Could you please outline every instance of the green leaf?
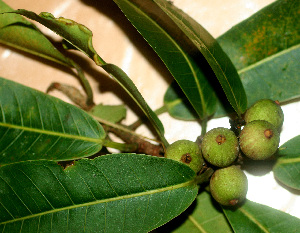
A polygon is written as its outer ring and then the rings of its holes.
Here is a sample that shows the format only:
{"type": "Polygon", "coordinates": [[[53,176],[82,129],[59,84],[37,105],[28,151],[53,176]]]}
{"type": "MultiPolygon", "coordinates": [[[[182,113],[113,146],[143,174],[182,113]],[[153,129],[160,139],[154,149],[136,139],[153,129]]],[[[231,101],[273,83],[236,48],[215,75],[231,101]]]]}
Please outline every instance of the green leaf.
{"type": "Polygon", "coordinates": [[[48,161],[31,161],[13,164],[0,168],[0,198],[1,202],[0,209],[0,228],[1,232],[98,232],[147,232],[165,223],[181,213],[191,204],[197,195],[198,189],[194,181],[195,174],[188,166],[172,160],[144,155],[128,154],[114,154],[99,157],[93,160],[85,159],[80,160],[64,170],[54,162],[48,161]]]}
{"type": "Polygon", "coordinates": [[[105,133],[101,125],[90,116],[82,110],[72,105],[66,103],[56,98],[47,95],[43,93],[8,80],[0,78],[0,164],[5,164],[28,160],[46,159],[57,160],[70,160],[85,157],[94,154],[100,150],[102,146],[102,141],[105,137],[105,133]]]}
{"type": "MultiPolygon", "coordinates": [[[[71,66],[71,65],[68,59],[54,47],[52,43],[31,23],[19,15],[15,14],[0,14],[0,43],[11,46],[13,47],[30,53],[47,59],[66,66],[71,66]]],[[[0,0],[0,13],[8,12],[14,10],[0,0]]]]}
{"type": "Polygon", "coordinates": [[[104,63],[102,59],[98,55],[94,49],[92,45],[92,32],[87,28],[83,25],[76,22],[72,20],[63,18],[64,17],[55,18],[52,14],[47,12],[43,12],[38,15],[33,12],[22,9],[20,9],[13,12],[24,16],[28,18],[36,21],[45,26],[56,33],[62,37],[76,48],[81,51],[85,53],[88,57],[92,58],[98,65],[104,63]]]}
{"type": "Polygon", "coordinates": [[[92,90],[88,81],[84,75],[80,67],[71,59],[63,55],[42,33],[39,29],[19,15],[15,14],[1,14],[1,13],[14,11],[1,0],[0,1],[0,43],[4,44],[29,53],[46,59],[68,67],[75,68],[77,71],[78,78],[80,79],[87,94],[87,104],[89,105],[93,103],[93,94],[92,90]]]}
{"type": "Polygon", "coordinates": [[[281,182],[289,187],[299,190],[300,190],[300,182],[299,178],[300,164],[300,135],[299,135],[291,139],[282,145],[279,149],[277,155],[280,156],[276,162],[273,168],[274,176],[281,182]]]}
{"type": "Polygon", "coordinates": [[[201,232],[212,233],[229,233],[233,232],[223,213],[221,208],[216,205],[213,201],[210,195],[206,192],[201,192],[197,197],[195,202],[182,214],[163,226],[157,229],[156,232],[161,233],[159,232],[166,233],[170,232],[177,233],[197,233],[201,232]]]}
{"type": "Polygon", "coordinates": [[[100,104],[95,106],[88,112],[92,115],[100,118],[110,122],[115,123],[119,122],[126,117],[126,109],[124,105],[106,105],[100,104]]]}
{"type": "Polygon", "coordinates": [[[275,233],[290,232],[298,232],[300,225],[300,220],[297,218],[281,211],[272,208],[267,206],[263,205],[247,200],[242,206],[234,210],[227,209],[223,209],[224,212],[234,231],[234,232],[253,233],[264,233],[271,232],[275,233]]]}
{"type": "Polygon", "coordinates": [[[227,98],[232,106],[236,112],[240,115],[246,110],[247,106],[247,98],[242,84],[239,76],[234,66],[231,61],[227,55],[222,49],[216,40],[197,22],[182,11],[178,9],[172,4],[163,0],[154,0],[159,6],[176,24],[202,54],[205,58],[211,67],[219,81],[225,93],[227,98]]]}
{"type": "Polygon", "coordinates": [[[215,112],[216,102],[216,97],[213,89],[203,70],[199,66],[200,63],[206,62],[203,58],[201,54],[182,32],[169,16],[152,1],[134,1],[114,0],[126,16],[160,57],[176,80],[186,95],[198,114],[200,118],[205,118],[215,112]],[[184,46],[185,42],[194,49],[193,54],[185,51],[184,46]],[[180,45],[179,40],[184,40],[180,45]]]}
{"type": "Polygon", "coordinates": [[[118,82],[136,102],[140,108],[144,111],[145,115],[150,119],[153,125],[154,125],[163,144],[167,147],[168,143],[164,137],[164,128],[161,122],[157,116],[151,109],[138,90],[132,81],[122,69],[120,69],[117,65],[105,63],[107,64],[102,65],[102,68],[109,74],[117,80],[118,82]]]}
{"type": "Polygon", "coordinates": [[[164,105],[167,109],[168,112],[171,116],[180,120],[192,120],[199,119],[199,117],[185,95],[180,88],[176,82],[173,82],[168,88],[164,96],[164,105]]]}
{"type": "MultiPolygon", "coordinates": [[[[300,59],[300,48],[299,44],[300,40],[299,32],[298,13],[300,6],[299,1],[276,1],[242,22],[238,24],[218,38],[216,39],[237,68],[247,95],[248,103],[248,107],[258,100],[266,98],[285,102],[300,97],[300,87],[299,68],[298,62],[300,59]]],[[[219,117],[234,111],[230,106],[224,106],[219,102],[217,111],[213,117],[219,117]]],[[[184,108],[189,109],[188,105],[181,107],[184,108]]],[[[182,102],[187,102],[183,98],[182,102]]]]}
{"type": "Polygon", "coordinates": [[[148,105],[143,98],[141,94],[136,87],[130,78],[118,67],[112,64],[107,64],[97,53],[93,47],[92,40],[92,33],[87,27],[72,20],[61,17],[56,19],[51,13],[44,12],[38,15],[33,12],[25,10],[18,10],[13,12],[25,16],[42,24],[50,29],[62,37],[68,42],[76,48],[84,53],[94,61],[97,65],[102,67],[104,70],[122,86],[138,105],[149,119],[152,124],[155,128],[163,144],[166,146],[169,145],[164,137],[164,130],[163,126],[161,122],[157,116],[148,105]]]}
{"type": "MultiPolygon", "coordinates": [[[[244,21],[238,24],[217,39],[217,40],[233,62],[237,69],[247,94],[248,102],[248,107],[258,100],[264,98],[268,98],[282,102],[300,97],[300,91],[299,87],[300,83],[299,73],[300,47],[300,38],[299,34],[300,28],[299,19],[300,1],[280,0],[282,1],[276,1],[258,12],[244,21]]],[[[221,109],[218,110],[216,115],[221,115],[221,109]]]]}

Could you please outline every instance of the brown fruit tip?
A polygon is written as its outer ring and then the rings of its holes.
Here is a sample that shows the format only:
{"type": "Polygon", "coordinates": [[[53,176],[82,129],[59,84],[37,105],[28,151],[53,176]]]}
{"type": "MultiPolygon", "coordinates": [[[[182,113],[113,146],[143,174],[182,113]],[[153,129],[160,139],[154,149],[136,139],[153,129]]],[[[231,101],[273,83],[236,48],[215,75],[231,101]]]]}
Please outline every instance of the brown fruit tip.
{"type": "Polygon", "coordinates": [[[234,199],[229,201],[229,205],[233,206],[237,204],[239,201],[238,199],[234,199]]]}
{"type": "Polygon", "coordinates": [[[226,137],[223,135],[219,135],[216,137],[216,141],[219,145],[223,144],[226,140],[226,137]]]}
{"type": "Polygon", "coordinates": [[[273,131],[270,129],[266,129],[264,132],[265,137],[269,139],[272,138],[273,134],[273,131]]]}
{"type": "Polygon", "coordinates": [[[187,153],[183,155],[182,154],[181,160],[182,162],[187,164],[191,163],[192,159],[191,155],[189,154],[191,153],[187,153]]]}

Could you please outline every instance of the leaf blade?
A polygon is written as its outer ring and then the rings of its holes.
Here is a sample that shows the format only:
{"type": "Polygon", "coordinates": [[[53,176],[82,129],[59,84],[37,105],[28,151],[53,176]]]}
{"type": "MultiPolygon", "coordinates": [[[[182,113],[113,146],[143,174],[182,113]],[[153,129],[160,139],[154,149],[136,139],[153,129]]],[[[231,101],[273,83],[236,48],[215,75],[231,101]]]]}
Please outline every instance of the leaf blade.
{"type": "Polygon", "coordinates": [[[272,208],[267,206],[263,205],[247,200],[243,205],[235,210],[223,209],[224,212],[234,231],[237,232],[265,232],[296,232],[300,225],[300,220],[297,218],[281,211],[272,208]]]}
{"type": "Polygon", "coordinates": [[[215,109],[216,97],[210,84],[205,76],[205,72],[199,68],[199,62],[195,59],[199,59],[198,55],[193,56],[185,51],[182,47],[173,37],[178,37],[176,35],[179,30],[173,27],[174,23],[166,15],[156,4],[153,4],[149,1],[131,1],[115,0],[115,2],[127,17],[149,44],[156,52],[179,84],[198,114],[202,119],[214,113],[215,109]],[[173,29],[177,31],[166,30],[156,22],[158,21],[167,24],[171,24],[173,29]]]}
{"type": "MultiPolygon", "coordinates": [[[[298,98],[300,95],[300,80],[298,77],[299,66],[297,61],[300,59],[300,49],[299,44],[300,40],[299,33],[298,13],[300,6],[294,1],[276,1],[235,26],[216,39],[230,58],[237,69],[246,92],[249,107],[258,100],[266,98],[276,100],[282,103],[298,98]]],[[[220,117],[235,111],[229,106],[223,106],[225,103],[219,103],[214,117],[220,117]]]]}
{"type": "Polygon", "coordinates": [[[88,112],[92,115],[104,120],[114,123],[120,122],[122,120],[126,117],[126,109],[124,105],[107,105],[99,104],[95,106],[88,112]]]}
{"type": "Polygon", "coordinates": [[[102,140],[106,135],[101,125],[82,110],[51,96],[14,82],[0,78],[0,163],[3,164],[32,159],[43,159],[66,160],[78,158],[91,155],[99,151],[102,146],[102,140]]]}
{"type": "Polygon", "coordinates": [[[159,233],[161,232],[166,233],[170,232],[177,233],[183,233],[187,232],[192,233],[197,233],[201,232],[212,233],[218,232],[219,233],[229,233],[233,232],[222,211],[221,208],[216,207],[209,193],[202,191],[197,197],[195,202],[185,212],[168,223],[161,227],[156,230],[159,233]]]}
{"type": "MultiPolygon", "coordinates": [[[[45,161],[31,161],[0,167],[0,183],[6,193],[0,194],[7,211],[1,208],[0,225],[9,225],[27,219],[35,219],[41,216],[40,221],[44,225],[51,220],[46,218],[47,214],[55,215],[55,222],[51,222],[55,228],[62,228],[56,232],[65,232],[69,226],[76,231],[80,229],[93,232],[104,229],[108,232],[117,232],[121,231],[132,232],[147,232],[182,212],[194,199],[197,194],[197,187],[193,181],[195,174],[191,169],[183,164],[167,159],[143,155],[129,154],[113,154],[99,157],[93,160],[84,159],[79,161],[73,166],[63,171],[55,162],[45,161]],[[174,208],[174,203],[180,195],[186,198],[178,208],[174,208]],[[24,172],[15,174],[22,183],[21,185],[16,179],[11,179],[11,169],[24,172]],[[17,206],[9,206],[7,201],[10,197],[16,203],[21,203],[17,206]],[[69,215],[68,221],[63,226],[57,223],[67,219],[69,215]],[[162,204],[166,214],[162,214],[160,208],[156,208],[162,204]],[[19,219],[12,218],[16,213],[20,213],[19,219]],[[17,191],[13,196],[10,187],[17,191]],[[75,209],[79,215],[75,216],[75,209]],[[30,195],[36,198],[31,200],[30,195]],[[7,215],[8,210],[12,216],[7,215]],[[14,195],[19,194],[19,199],[14,195]],[[57,217],[60,213],[61,220],[57,217]],[[153,169],[159,173],[153,173],[153,169]],[[38,189],[31,187],[35,185],[38,189]],[[170,199],[167,203],[163,201],[170,199]],[[30,214],[30,210],[35,216],[30,214]],[[48,182],[44,183],[46,178],[48,182]],[[125,203],[127,206],[125,212],[125,203]],[[29,177],[32,181],[30,184],[29,177]],[[86,219],[85,223],[82,219],[86,219]]],[[[32,226],[37,228],[38,221],[32,226]]]]}
{"type": "MultiPolygon", "coordinates": [[[[18,15],[12,14],[0,14],[0,43],[2,43],[42,57],[60,64],[67,66],[71,65],[66,57],[57,50],[52,44],[34,25],[27,21],[22,17],[18,15]],[[19,36],[22,35],[22,37],[19,36]]],[[[0,13],[8,12],[13,10],[1,0],[0,3],[0,13]]]]}
{"type": "Polygon", "coordinates": [[[93,94],[92,90],[88,81],[84,75],[81,68],[71,59],[67,57],[58,50],[39,29],[19,15],[15,14],[5,14],[5,12],[11,12],[14,10],[11,8],[1,0],[0,1],[0,43],[13,47],[19,50],[24,51],[29,53],[46,59],[51,61],[71,68],[75,68],[77,72],[77,76],[81,82],[87,94],[87,104],[89,105],[93,104],[93,94]]]}
{"type": "Polygon", "coordinates": [[[161,0],[154,0],[160,7],[178,26],[199,50],[208,62],[214,72],[222,87],[225,93],[228,100],[239,116],[246,110],[247,106],[247,98],[242,84],[239,76],[234,66],[229,58],[215,39],[197,22],[182,11],[178,9],[173,5],[161,0]]]}
{"type": "Polygon", "coordinates": [[[282,146],[281,145],[277,154],[279,157],[276,162],[273,168],[274,175],[276,179],[277,179],[284,184],[294,189],[300,190],[299,172],[300,168],[300,151],[299,147],[300,143],[300,135],[299,135],[284,143],[282,146]]]}
{"type": "Polygon", "coordinates": [[[92,41],[92,33],[87,27],[72,20],[61,17],[56,19],[51,13],[43,12],[38,15],[33,12],[25,10],[18,10],[13,12],[25,16],[42,24],[50,29],[62,37],[72,45],[79,50],[85,54],[94,61],[97,65],[102,67],[110,76],[116,80],[133,99],[145,114],[151,122],[158,134],[163,144],[167,147],[168,143],[164,137],[164,129],[162,124],[158,117],[148,105],[143,98],[141,94],[132,81],[126,74],[125,72],[115,65],[107,63],[98,55],[93,46],[92,41]]]}
{"type": "MultiPolygon", "coordinates": [[[[235,26],[216,39],[228,55],[236,67],[241,77],[242,82],[245,88],[248,100],[248,107],[258,100],[264,98],[268,98],[282,102],[297,98],[300,96],[298,72],[299,48],[300,39],[299,32],[299,19],[298,14],[300,7],[299,2],[285,0],[281,1],[276,1],[235,26]]],[[[217,111],[216,116],[224,115],[225,111],[221,111],[220,106],[217,111]]]]}

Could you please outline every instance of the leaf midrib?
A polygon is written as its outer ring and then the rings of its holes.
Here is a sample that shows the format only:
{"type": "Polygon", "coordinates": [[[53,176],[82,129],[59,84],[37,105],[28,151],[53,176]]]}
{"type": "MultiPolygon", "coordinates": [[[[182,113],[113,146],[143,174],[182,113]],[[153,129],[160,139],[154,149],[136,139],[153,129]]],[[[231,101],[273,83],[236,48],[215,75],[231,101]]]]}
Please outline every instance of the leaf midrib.
{"type": "MultiPolygon", "coordinates": [[[[204,115],[206,115],[206,106],[204,102],[204,96],[201,90],[199,82],[197,79],[196,71],[195,71],[187,56],[184,50],[182,50],[180,46],[176,42],[165,30],[150,17],[141,10],[134,4],[130,2],[127,4],[131,4],[133,8],[134,8],[137,10],[147,18],[154,24],[168,37],[171,42],[172,40],[173,45],[175,45],[181,53],[184,58],[189,66],[194,78],[196,85],[197,85],[197,89],[199,92],[202,108],[204,115]]],[[[195,109],[197,109],[196,107],[195,109]]],[[[197,112],[198,114],[198,111],[197,112]]]]}
{"type": "Polygon", "coordinates": [[[260,222],[256,220],[254,216],[247,211],[242,207],[238,209],[240,210],[239,211],[243,213],[246,217],[248,217],[250,221],[251,221],[255,224],[264,232],[269,233],[269,232],[260,222]]]}
{"type": "Polygon", "coordinates": [[[33,128],[28,127],[19,125],[15,125],[7,123],[0,122],[0,126],[10,128],[22,130],[24,131],[36,133],[50,135],[59,137],[75,139],[79,140],[92,142],[96,143],[101,144],[103,140],[99,138],[92,138],[78,135],[74,135],[58,132],[41,129],[33,128]]]}
{"type": "MultiPolygon", "coordinates": [[[[237,107],[238,107],[238,109],[241,113],[240,107],[239,109],[238,105],[239,107],[238,102],[235,95],[234,94],[232,87],[230,84],[228,79],[219,63],[215,58],[211,52],[198,36],[191,30],[183,24],[182,26],[182,21],[180,21],[176,15],[175,15],[170,11],[169,11],[165,8],[168,13],[173,17],[173,19],[177,19],[178,24],[181,24],[181,27],[184,27],[189,33],[193,35],[195,39],[194,38],[193,43],[197,42],[196,48],[197,47],[201,47],[205,48],[205,49],[209,54],[211,58],[215,61],[215,63],[221,72],[224,79],[225,79],[229,86],[233,97],[237,107]],[[200,45],[199,43],[197,40],[197,39],[200,40],[200,45]]],[[[207,61],[210,65],[209,59],[207,59],[207,61]]],[[[205,57],[204,53],[202,53],[204,57],[205,57]]],[[[173,21],[176,22],[175,20],[173,21]]]]}
{"type": "Polygon", "coordinates": [[[282,158],[278,159],[277,164],[276,162],[276,166],[282,165],[283,164],[296,163],[300,163],[300,159],[299,157],[297,158],[282,158]]]}
{"type": "Polygon", "coordinates": [[[13,222],[22,221],[44,215],[51,214],[62,211],[67,210],[84,207],[104,203],[116,201],[143,196],[150,195],[167,191],[171,191],[176,189],[183,188],[189,186],[195,185],[195,183],[194,179],[189,181],[175,185],[157,189],[153,190],[149,190],[144,192],[135,193],[127,195],[119,196],[111,198],[104,199],[102,200],[98,200],[90,202],[79,204],[74,205],[61,208],[54,209],[35,214],[30,215],[15,219],[10,220],[0,223],[0,225],[8,224],[13,222]]]}
{"type": "Polygon", "coordinates": [[[239,70],[238,69],[238,74],[241,75],[243,73],[247,72],[247,71],[259,66],[260,65],[272,60],[285,54],[289,53],[289,52],[294,50],[300,48],[300,44],[293,46],[287,49],[281,51],[268,57],[261,60],[246,67],[239,70]]]}

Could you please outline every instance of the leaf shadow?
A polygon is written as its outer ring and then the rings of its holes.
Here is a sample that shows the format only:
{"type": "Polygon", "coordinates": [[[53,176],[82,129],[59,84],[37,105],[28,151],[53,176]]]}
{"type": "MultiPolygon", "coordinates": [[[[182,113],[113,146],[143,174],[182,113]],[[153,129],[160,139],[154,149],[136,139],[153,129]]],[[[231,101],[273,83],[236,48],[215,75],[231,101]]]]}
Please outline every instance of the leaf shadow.
{"type": "Polygon", "coordinates": [[[195,200],[185,211],[178,216],[173,219],[167,223],[160,227],[152,231],[151,233],[167,233],[175,231],[175,230],[183,224],[187,220],[189,215],[191,215],[196,207],[197,203],[197,200],[195,200]]]}
{"type": "Polygon", "coordinates": [[[276,162],[276,160],[275,159],[259,160],[259,161],[248,159],[248,158],[244,156],[243,159],[244,159],[242,167],[245,171],[254,176],[259,176],[257,177],[263,176],[267,174],[272,171],[273,167],[276,162]]]}
{"type": "MultiPolygon", "coordinates": [[[[152,233],[169,233],[174,232],[180,227],[188,220],[190,215],[192,215],[195,210],[196,212],[197,204],[197,198],[187,209],[187,210],[180,214],[180,215],[173,219],[169,222],[162,226],[152,231],[152,233]]],[[[210,202],[214,209],[220,213],[223,214],[222,207],[213,199],[211,195],[209,195],[209,199],[206,201],[210,202]]],[[[206,192],[205,189],[205,187],[201,187],[198,194],[199,196],[201,192],[206,192]]],[[[192,230],[192,229],[187,227],[186,229],[188,229],[192,230]]]]}
{"type": "Polygon", "coordinates": [[[300,190],[295,189],[290,187],[286,185],[280,181],[274,176],[275,181],[283,188],[290,192],[291,193],[295,195],[300,195],[300,190]]]}

